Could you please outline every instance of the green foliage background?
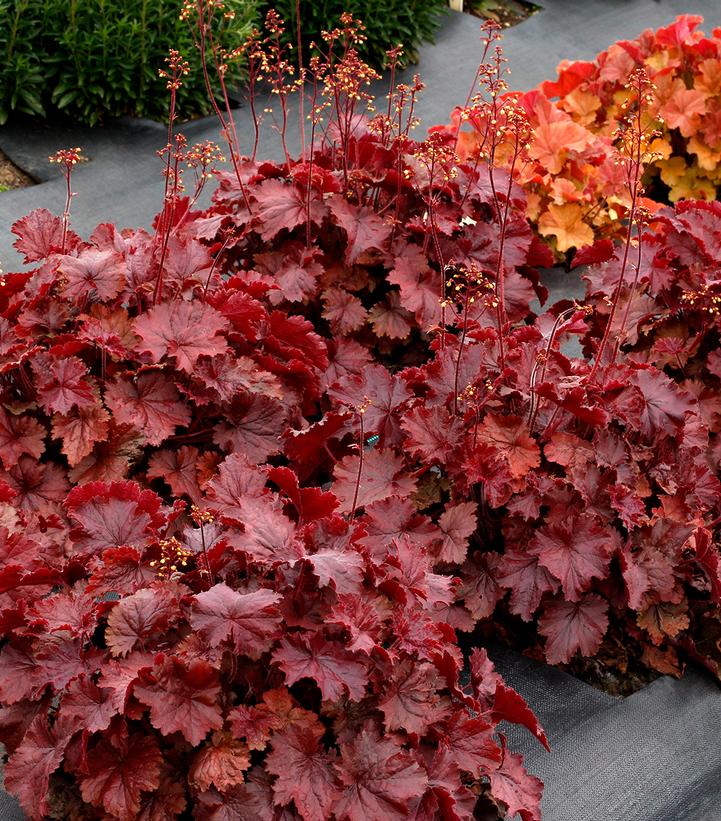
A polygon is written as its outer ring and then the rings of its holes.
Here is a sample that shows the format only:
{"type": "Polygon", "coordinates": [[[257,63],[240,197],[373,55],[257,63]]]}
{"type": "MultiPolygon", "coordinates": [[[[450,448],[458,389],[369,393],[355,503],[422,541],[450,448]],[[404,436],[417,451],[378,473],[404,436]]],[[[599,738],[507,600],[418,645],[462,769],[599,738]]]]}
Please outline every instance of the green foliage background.
{"type": "MultiPolygon", "coordinates": [[[[416,61],[418,48],[422,42],[432,42],[442,16],[448,9],[447,0],[300,0],[301,35],[304,43],[321,42],[321,31],[337,27],[342,12],[348,12],[365,24],[367,41],[359,50],[362,57],[376,68],[382,68],[385,62],[385,51],[400,43],[404,47],[406,63],[416,61]]],[[[296,0],[263,0],[261,7],[264,15],[271,7],[275,9],[286,22],[289,42],[296,43],[296,0]]]]}
{"type": "MultiPolygon", "coordinates": [[[[128,114],[162,120],[167,116],[168,100],[165,81],[157,77],[170,48],[178,49],[191,64],[191,71],[179,93],[178,108],[180,117],[188,118],[208,113],[210,107],[200,68],[200,56],[194,44],[188,23],[179,20],[180,0],[0,0],[0,123],[5,122],[13,111],[47,117],[58,110],[90,124],[128,114]]],[[[257,21],[255,0],[225,0],[226,10],[236,12],[233,21],[218,17],[216,35],[220,44],[232,49],[244,41],[257,21]]],[[[229,85],[242,80],[243,66],[235,63],[226,74],[229,85]]]]}

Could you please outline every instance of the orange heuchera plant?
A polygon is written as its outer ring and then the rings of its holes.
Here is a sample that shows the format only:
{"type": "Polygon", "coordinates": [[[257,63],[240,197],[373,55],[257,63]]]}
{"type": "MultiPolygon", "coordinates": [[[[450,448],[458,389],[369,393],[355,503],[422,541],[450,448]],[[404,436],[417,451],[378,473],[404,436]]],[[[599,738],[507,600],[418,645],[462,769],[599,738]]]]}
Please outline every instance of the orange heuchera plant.
{"type": "MultiPolygon", "coordinates": [[[[698,28],[703,18],[686,14],[664,29],[646,31],[635,40],[617,42],[592,61],[561,62],[557,80],[545,82],[519,98],[531,126],[531,137],[515,170],[517,179],[528,193],[528,216],[560,254],[592,244],[599,237],[618,236],[630,205],[627,195],[628,186],[617,157],[620,136],[617,127],[633,93],[627,82],[635,68],[643,67],[652,82],[647,108],[648,129],[658,132],[649,145],[644,159],[646,183],[655,200],[714,199],[721,177],[721,28],[706,37],[698,28]]],[[[486,124],[480,120],[472,104],[455,109],[448,132],[457,132],[466,121],[472,128],[460,131],[457,150],[463,159],[483,153],[486,124]]],[[[497,151],[496,162],[508,165],[506,153],[497,151]]],[[[650,200],[645,205],[655,210],[650,200]]]]}

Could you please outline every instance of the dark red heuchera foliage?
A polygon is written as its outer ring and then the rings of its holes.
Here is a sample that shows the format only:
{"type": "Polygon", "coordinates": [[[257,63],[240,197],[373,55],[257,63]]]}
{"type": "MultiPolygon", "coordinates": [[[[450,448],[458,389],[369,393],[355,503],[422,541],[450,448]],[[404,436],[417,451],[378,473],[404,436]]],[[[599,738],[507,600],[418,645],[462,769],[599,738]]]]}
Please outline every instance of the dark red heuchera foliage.
{"type": "MultiPolygon", "coordinates": [[[[199,213],[178,187],[182,141],[168,147],[166,203],[152,233],[100,226],[86,243],[67,229],[67,221],[38,210],[15,225],[16,245],[34,269],[5,276],[0,287],[0,366],[3,375],[0,426],[0,633],[0,731],[10,752],[5,781],[32,817],[162,820],[192,812],[197,819],[471,819],[478,800],[490,796],[525,821],[539,818],[540,787],[496,731],[503,718],[524,724],[545,744],[545,735],[521,698],[502,683],[482,649],[470,654],[470,684],[458,682],[464,660],[456,636],[492,615],[508,593],[510,612],[536,625],[550,662],[596,653],[610,623],[645,640],[648,663],[673,669],[675,645],[690,646],[721,589],[711,526],[720,514],[713,402],[671,366],[646,354],[633,335],[605,347],[604,301],[590,308],[560,303],[539,316],[530,303],[546,296],[533,267],[551,259],[525,220],[525,196],[506,173],[477,160],[459,164],[447,136],[413,140],[409,109],[420,86],[396,88],[387,113],[369,120],[358,106],[367,74],[350,48],[336,73],[315,67],[337,114],[322,126],[322,104],[311,108],[312,133],[303,160],[269,164],[231,152],[233,173],[223,173],[211,208],[199,213]],[[569,336],[582,337],[587,355],[573,358],[560,349],[569,336]]],[[[655,224],[664,288],[681,300],[687,277],[710,277],[681,211],[655,224]]],[[[640,327],[600,271],[593,291],[616,301],[621,331],[640,327]]],[[[658,337],[673,340],[671,315],[658,337]]]]}
{"type": "MultiPolygon", "coordinates": [[[[698,397],[652,364],[609,346],[597,364],[593,360],[605,327],[605,313],[561,303],[538,317],[529,308],[533,296],[545,297],[531,266],[550,259],[523,219],[525,197],[504,172],[477,161],[459,162],[446,138],[433,133],[424,144],[396,135],[383,119],[359,120],[348,140],[344,167],[338,170],[334,144],[318,143],[313,166],[320,182],[310,185],[308,163],[290,167],[247,164],[244,190],[231,175],[224,176],[212,210],[203,220],[236,266],[259,269],[272,243],[276,272],[298,257],[298,248],[321,264],[317,279],[302,297],[287,290],[277,296],[331,336],[324,419],[291,441],[285,451],[302,480],[321,486],[329,477],[343,513],[359,517],[381,555],[388,539],[401,536],[428,545],[427,529],[435,522],[447,536],[430,548],[435,570],[462,579],[446,618],[459,630],[472,630],[509,593],[509,612],[536,625],[548,660],[554,664],[597,652],[612,620],[617,632],[633,634],[645,648],[645,662],[666,671],[679,669],[674,648],[699,632],[695,600],[705,609],[719,598],[719,584],[705,526],[719,515],[717,465],[712,456],[714,436],[698,397]],[[586,338],[586,356],[564,355],[560,343],[573,335],[586,338]],[[392,215],[392,230],[382,229],[377,213],[392,215]],[[348,452],[348,436],[365,446],[363,452],[348,452]]],[[[614,250],[608,241],[587,256],[609,255],[614,250]]],[[[634,320],[622,307],[615,316],[621,326],[634,320]]],[[[512,124],[513,108],[503,114],[512,124]]]]}
{"type": "MultiPolygon", "coordinates": [[[[717,265],[721,248],[721,209],[716,202],[686,201],[656,214],[635,250],[633,267],[629,267],[623,278],[613,330],[626,356],[643,367],[654,366],[676,385],[696,407],[700,420],[695,447],[701,447],[708,431],[708,443],[692,464],[687,462],[676,471],[669,470],[663,482],[680,504],[665,503],[665,515],[679,523],[696,524],[681,561],[692,559],[697,578],[696,589],[689,601],[669,602],[678,606],[672,611],[666,607],[666,618],[658,623],[662,631],[681,618],[680,644],[684,649],[702,657],[718,675],[721,670],[721,648],[718,643],[719,602],[721,597],[721,564],[718,551],[719,502],[713,495],[719,491],[714,478],[721,464],[721,356],[718,351],[721,341],[721,279],[717,265]],[[688,620],[691,624],[690,630],[682,630],[688,620]]],[[[599,333],[599,325],[607,321],[610,301],[620,280],[621,262],[618,250],[608,261],[591,267],[584,275],[588,281],[587,302],[595,307],[595,320],[588,333],[586,345],[599,333]]],[[[656,412],[667,412],[673,405],[659,395],[656,412]]]]}
{"type": "MultiPolygon", "coordinates": [[[[0,287],[3,391],[0,424],[0,624],[0,730],[10,754],[4,781],[32,818],[171,819],[191,810],[197,819],[471,819],[481,793],[529,821],[538,818],[541,786],[495,732],[501,719],[521,722],[546,743],[545,735],[521,697],[505,686],[482,650],[471,655],[471,683],[458,683],[464,664],[453,625],[458,578],[437,572],[438,555],[462,553],[470,532],[468,506],[423,499],[424,478],[409,472],[398,452],[410,421],[414,382],[370,361],[395,353],[393,345],[439,317],[406,305],[422,289],[408,279],[426,254],[425,277],[440,279],[425,242],[424,199],[397,175],[387,185],[408,187],[409,208],[389,223],[335,190],[347,169],[324,167],[319,153],[316,172],[327,194],[312,203],[314,241],[307,247],[304,217],[296,213],[293,180],[304,168],[246,167],[251,214],[237,215],[233,189],[225,179],[213,208],[201,214],[177,198],[173,231],[164,232],[168,210],[158,219],[156,235],[101,225],[85,243],[48,211],[35,211],[12,227],[31,271],[6,275],[0,287]],[[357,451],[356,423],[360,405],[380,447],[357,451]],[[206,239],[230,220],[242,230],[223,246],[206,239]],[[385,282],[391,261],[397,285],[385,282]],[[433,507],[433,518],[415,511],[433,507]]],[[[464,212],[494,219],[476,177],[462,206],[459,189],[438,242],[495,265],[490,233],[459,225],[464,212]]],[[[508,307],[520,315],[532,288],[515,266],[525,264],[533,239],[521,218],[509,244],[508,307]]],[[[363,157],[386,150],[369,136],[358,150],[363,157]]]]}

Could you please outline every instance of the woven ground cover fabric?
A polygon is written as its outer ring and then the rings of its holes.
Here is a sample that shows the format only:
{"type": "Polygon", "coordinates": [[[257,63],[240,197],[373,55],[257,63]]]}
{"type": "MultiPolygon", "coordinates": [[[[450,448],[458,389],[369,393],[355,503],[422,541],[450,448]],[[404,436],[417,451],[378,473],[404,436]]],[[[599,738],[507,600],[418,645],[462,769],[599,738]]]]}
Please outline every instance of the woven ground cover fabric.
{"type": "Polygon", "coordinates": [[[689,669],[681,680],[663,677],[626,699],[616,699],[554,669],[508,651],[490,653],[503,677],[526,698],[547,732],[552,753],[547,753],[527,731],[514,727],[508,728],[509,747],[524,753],[526,767],[544,781],[543,821],[719,821],[721,817],[721,688],[708,676],[699,670],[689,669]]]}

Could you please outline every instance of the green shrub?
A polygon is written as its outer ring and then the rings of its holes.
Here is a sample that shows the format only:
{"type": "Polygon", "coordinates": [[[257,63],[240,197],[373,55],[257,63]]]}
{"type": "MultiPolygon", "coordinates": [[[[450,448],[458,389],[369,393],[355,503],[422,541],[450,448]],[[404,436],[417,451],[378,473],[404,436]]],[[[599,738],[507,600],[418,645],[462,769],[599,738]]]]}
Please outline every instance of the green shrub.
{"type": "MultiPolygon", "coordinates": [[[[386,50],[399,44],[404,45],[404,63],[417,61],[417,48],[424,42],[431,42],[442,16],[448,9],[447,0],[300,0],[301,35],[306,48],[312,41],[321,42],[321,32],[338,26],[341,14],[347,12],[363,22],[366,28],[367,41],[358,49],[363,59],[377,68],[384,67],[386,50]]],[[[261,7],[264,13],[272,7],[286,20],[289,38],[296,43],[296,0],[263,0],[261,7]]]]}
{"type": "MultiPolygon", "coordinates": [[[[14,111],[44,117],[58,110],[90,124],[127,114],[164,120],[168,106],[165,81],[157,76],[171,47],[179,50],[190,63],[191,70],[178,94],[178,113],[184,119],[207,113],[210,107],[205,91],[199,56],[187,23],[179,19],[181,0],[0,0],[0,124],[14,111]]],[[[225,0],[226,10],[236,13],[233,19],[216,14],[216,38],[220,45],[235,48],[246,38],[256,20],[254,0],[225,0]]],[[[228,71],[227,81],[230,86],[242,78],[242,65],[233,62],[228,71]]]]}

